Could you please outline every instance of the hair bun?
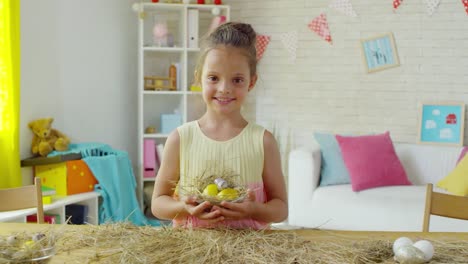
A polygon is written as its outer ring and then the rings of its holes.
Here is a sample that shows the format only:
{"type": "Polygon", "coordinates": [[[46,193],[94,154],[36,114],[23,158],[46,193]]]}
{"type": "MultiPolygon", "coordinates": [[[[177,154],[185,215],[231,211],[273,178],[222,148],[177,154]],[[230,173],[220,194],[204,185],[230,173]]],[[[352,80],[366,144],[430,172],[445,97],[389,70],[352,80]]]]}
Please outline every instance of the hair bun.
{"type": "Polygon", "coordinates": [[[246,35],[251,43],[255,42],[256,38],[256,33],[250,24],[242,23],[236,23],[232,22],[232,27],[236,29],[242,33],[246,35]]]}
{"type": "Polygon", "coordinates": [[[212,31],[207,33],[202,39],[202,52],[198,60],[195,73],[195,83],[200,86],[203,66],[208,52],[212,49],[221,46],[233,47],[243,50],[243,55],[247,56],[251,76],[257,75],[257,62],[256,39],[257,34],[251,25],[249,24],[237,22],[227,22],[217,27],[212,31]]]}
{"type": "Polygon", "coordinates": [[[212,32],[208,38],[212,43],[217,44],[229,44],[235,46],[245,46],[243,47],[255,46],[256,40],[256,33],[251,25],[249,24],[237,22],[228,22],[221,25],[213,32],[212,32]]]}

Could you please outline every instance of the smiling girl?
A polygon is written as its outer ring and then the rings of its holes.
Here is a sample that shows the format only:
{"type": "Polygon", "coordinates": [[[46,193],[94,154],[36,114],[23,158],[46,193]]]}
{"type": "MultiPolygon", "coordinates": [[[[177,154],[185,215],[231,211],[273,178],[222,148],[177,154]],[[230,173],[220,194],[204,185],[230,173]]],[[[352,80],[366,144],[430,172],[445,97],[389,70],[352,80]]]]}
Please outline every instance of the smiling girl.
{"type": "Polygon", "coordinates": [[[205,227],[224,226],[234,228],[246,228],[261,229],[268,228],[270,223],[284,221],[287,217],[287,198],[279,151],[273,135],[262,127],[246,120],[241,113],[241,108],[248,94],[254,87],[257,80],[257,66],[255,42],[257,34],[249,24],[241,23],[227,23],[220,26],[205,39],[204,48],[199,60],[195,74],[196,83],[201,85],[203,99],[206,105],[206,111],[200,119],[184,124],[169,135],[164,150],[162,163],[158,172],[152,200],[152,212],[157,218],[173,220],[174,226],[184,226],[205,227]],[[214,164],[221,170],[233,171],[240,176],[240,181],[248,188],[247,197],[244,201],[239,203],[223,201],[218,206],[206,201],[199,203],[192,197],[173,193],[176,185],[188,182],[214,164]]]}

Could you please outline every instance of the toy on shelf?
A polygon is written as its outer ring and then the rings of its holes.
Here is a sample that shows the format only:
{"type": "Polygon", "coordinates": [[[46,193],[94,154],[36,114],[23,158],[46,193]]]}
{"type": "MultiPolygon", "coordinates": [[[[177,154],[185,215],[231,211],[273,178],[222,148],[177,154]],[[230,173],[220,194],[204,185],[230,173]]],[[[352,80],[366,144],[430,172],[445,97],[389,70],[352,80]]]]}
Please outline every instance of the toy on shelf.
{"type": "Polygon", "coordinates": [[[33,137],[31,145],[31,150],[34,155],[47,156],[51,151],[56,150],[61,151],[68,150],[68,146],[70,142],[69,138],[64,134],[58,130],[53,128],[52,127],[53,118],[43,118],[34,120],[29,123],[28,126],[33,132],[33,137]]]}
{"type": "Polygon", "coordinates": [[[147,90],[158,90],[156,91],[165,90],[176,90],[176,87],[172,86],[171,84],[173,80],[170,80],[172,79],[168,77],[152,76],[145,76],[144,79],[144,89],[147,90]]]}
{"type": "Polygon", "coordinates": [[[174,89],[177,89],[177,69],[175,65],[174,64],[170,64],[172,65],[169,68],[169,73],[170,83],[171,87],[174,87],[174,89]]]}
{"type": "Polygon", "coordinates": [[[169,76],[167,77],[155,76],[145,76],[144,79],[144,89],[147,90],[168,90],[173,91],[177,90],[177,68],[173,63],[169,68],[169,76]]]}
{"type": "Polygon", "coordinates": [[[200,86],[196,85],[191,85],[190,90],[190,91],[197,92],[201,92],[202,90],[202,88],[200,86]]]}
{"type": "Polygon", "coordinates": [[[169,32],[166,20],[162,17],[156,16],[153,28],[153,45],[160,47],[173,47],[175,46],[173,34],[169,32]]]}
{"type": "Polygon", "coordinates": [[[197,4],[205,4],[205,0],[197,0],[197,4]]]}
{"type": "Polygon", "coordinates": [[[152,126],[149,126],[145,128],[145,133],[148,134],[155,134],[156,132],[156,128],[152,126]]]}

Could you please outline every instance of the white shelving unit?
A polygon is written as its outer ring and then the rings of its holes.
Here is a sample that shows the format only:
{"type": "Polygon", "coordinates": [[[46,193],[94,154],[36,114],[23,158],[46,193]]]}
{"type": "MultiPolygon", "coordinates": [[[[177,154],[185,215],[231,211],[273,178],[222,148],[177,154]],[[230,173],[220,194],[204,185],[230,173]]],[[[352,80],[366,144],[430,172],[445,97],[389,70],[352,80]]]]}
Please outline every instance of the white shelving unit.
{"type": "MultiPolygon", "coordinates": [[[[99,222],[98,212],[99,198],[99,193],[95,192],[88,192],[72,195],[66,196],[62,198],[55,200],[53,203],[44,205],[44,214],[51,214],[58,215],[62,224],[64,224],[66,220],[65,207],[72,204],[78,204],[87,206],[88,210],[88,214],[85,217],[85,221],[90,224],[97,225],[99,222]]],[[[20,222],[25,223],[27,215],[37,214],[37,208],[30,208],[28,209],[16,210],[14,211],[0,212],[0,222],[20,222]]]]}
{"type": "Polygon", "coordinates": [[[141,3],[137,5],[138,15],[138,100],[138,169],[136,174],[138,186],[137,194],[141,206],[143,207],[143,189],[145,184],[153,184],[155,177],[144,177],[144,139],[153,139],[156,145],[165,144],[168,134],[161,132],[161,114],[180,114],[182,123],[195,120],[204,113],[205,108],[200,92],[191,91],[195,67],[199,51],[198,45],[189,44],[189,36],[195,36],[198,40],[208,32],[213,20],[216,16],[223,16],[230,22],[230,7],[226,5],[169,4],[165,3],[141,3]],[[168,77],[170,64],[178,63],[177,90],[145,90],[145,76],[155,76],[168,77]],[[165,22],[168,31],[172,37],[169,45],[162,45],[153,39],[153,29],[156,22],[165,22]],[[144,133],[147,127],[156,127],[156,133],[144,133]],[[197,13],[196,20],[188,19],[189,13],[197,13]]]}

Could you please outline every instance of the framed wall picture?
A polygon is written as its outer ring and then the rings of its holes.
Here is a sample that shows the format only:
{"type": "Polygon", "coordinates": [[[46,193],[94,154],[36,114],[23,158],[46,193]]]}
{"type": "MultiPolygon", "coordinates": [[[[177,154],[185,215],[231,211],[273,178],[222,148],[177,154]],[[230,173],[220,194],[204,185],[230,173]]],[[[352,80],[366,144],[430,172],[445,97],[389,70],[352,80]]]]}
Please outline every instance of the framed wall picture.
{"type": "Polygon", "coordinates": [[[361,40],[362,53],[363,57],[364,64],[368,73],[370,73],[390,68],[399,66],[400,65],[394,38],[392,33],[388,33],[382,35],[366,39],[361,40]]]}
{"type": "Polygon", "coordinates": [[[427,143],[442,144],[458,146],[462,146],[464,137],[464,124],[465,104],[462,102],[443,102],[441,103],[421,103],[419,109],[419,131],[418,135],[419,139],[419,143],[427,143]]]}

